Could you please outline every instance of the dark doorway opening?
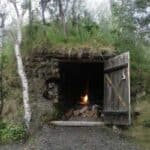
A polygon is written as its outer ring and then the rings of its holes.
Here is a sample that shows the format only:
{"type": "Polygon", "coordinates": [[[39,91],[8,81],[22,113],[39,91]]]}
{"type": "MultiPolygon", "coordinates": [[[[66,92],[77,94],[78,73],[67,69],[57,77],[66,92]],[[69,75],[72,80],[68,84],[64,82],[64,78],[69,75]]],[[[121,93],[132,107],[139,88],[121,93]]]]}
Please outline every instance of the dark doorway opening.
{"type": "Polygon", "coordinates": [[[104,87],[104,67],[103,63],[99,62],[81,62],[77,61],[73,62],[69,61],[71,62],[61,62],[59,63],[60,75],[60,99],[59,101],[62,105],[65,111],[69,110],[68,109],[82,105],[82,101],[81,103],[83,97],[88,96],[88,101],[87,105],[91,106],[95,104],[98,105],[99,105],[100,108],[103,108],[104,87]]]}

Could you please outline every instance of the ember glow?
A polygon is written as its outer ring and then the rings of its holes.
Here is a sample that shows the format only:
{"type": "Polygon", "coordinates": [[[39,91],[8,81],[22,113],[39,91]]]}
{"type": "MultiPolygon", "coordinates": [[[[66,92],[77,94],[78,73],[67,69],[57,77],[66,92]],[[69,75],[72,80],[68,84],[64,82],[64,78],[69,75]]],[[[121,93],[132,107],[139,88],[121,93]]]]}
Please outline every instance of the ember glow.
{"type": "Polygon", "coordinates": [[[81,97],[81,103],[79,104],[84,104],[84,105],[89,103],[88,93],[87,95],[86,93],[86,95],[81,97]]]}

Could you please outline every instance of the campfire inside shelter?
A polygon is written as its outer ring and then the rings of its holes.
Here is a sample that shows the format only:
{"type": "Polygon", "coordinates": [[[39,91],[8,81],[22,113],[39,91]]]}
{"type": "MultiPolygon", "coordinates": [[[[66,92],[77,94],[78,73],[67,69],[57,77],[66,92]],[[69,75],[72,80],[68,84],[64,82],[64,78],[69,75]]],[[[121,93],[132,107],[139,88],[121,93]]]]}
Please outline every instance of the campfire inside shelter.
{"type": "Polygon", "coordinates": [[[61,103],[62,115],[62,120],[72,120],[79,121],[77,120],[90,121],[97,120],[101,119],[103,106],[103,96],[104,86],[103,88],[104,82],[103,67],[103,63],[97,62],[82,62],[74,61],[76,62],[68,61],[66,62],[60,62],[59,64],[61,77],[60,78],[60,87],[59,93],[60,91],[60,97],[59,102],[61,103]]]}

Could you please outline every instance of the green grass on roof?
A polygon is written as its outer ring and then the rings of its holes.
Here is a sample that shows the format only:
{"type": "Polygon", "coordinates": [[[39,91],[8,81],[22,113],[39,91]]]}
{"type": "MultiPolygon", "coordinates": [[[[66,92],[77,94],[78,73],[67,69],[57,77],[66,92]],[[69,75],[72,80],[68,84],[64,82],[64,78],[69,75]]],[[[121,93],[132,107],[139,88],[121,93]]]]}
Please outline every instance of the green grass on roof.
{"type": "Polygon", "coordinates": [[[102,28],[98,28],[93,25],[93,27],[90,31],[86,29],[86,27],[81,24],[78,28],[78,31],[75,27],[71,26],[68,22],[67,27],[67,38],[65,41],[64,36],[62,31],[61,31],[59,26],[53,23],[47,26],[39,24],[35,24],[32,26],[32,30],[27,26],[23,28],[23,38],[22,51],[27,54],[37,50],[37,51],[41,50],[46,49],[49,51],[56,52],[68,53],[73,52],[77,52],[77,53],[83,50],[92,53],[97,53],[95,52],[101,53],[105,52],[112,53],[114,52],[113,41],[113,40],[109,31],[105,32],[101,32],[102,28]]]}

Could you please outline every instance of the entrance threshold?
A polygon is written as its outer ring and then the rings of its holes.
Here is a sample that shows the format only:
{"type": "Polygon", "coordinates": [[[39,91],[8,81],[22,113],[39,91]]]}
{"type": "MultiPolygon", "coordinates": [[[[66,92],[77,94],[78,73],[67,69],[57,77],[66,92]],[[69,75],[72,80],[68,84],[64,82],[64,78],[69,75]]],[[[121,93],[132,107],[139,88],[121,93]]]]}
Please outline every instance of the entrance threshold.
{"type": "Polygon", "coordinates": [[[93,126],[104,126],[105,125],[104,122],[98,121],[51,121],[50,124],[56,126],[66,126],[77,127],[81,127],[79,126],[83,127],[86,126],[84,127],[93,126]]]}

